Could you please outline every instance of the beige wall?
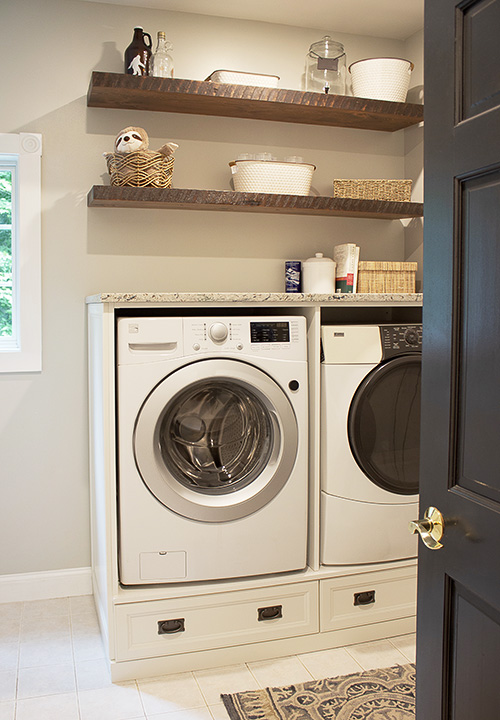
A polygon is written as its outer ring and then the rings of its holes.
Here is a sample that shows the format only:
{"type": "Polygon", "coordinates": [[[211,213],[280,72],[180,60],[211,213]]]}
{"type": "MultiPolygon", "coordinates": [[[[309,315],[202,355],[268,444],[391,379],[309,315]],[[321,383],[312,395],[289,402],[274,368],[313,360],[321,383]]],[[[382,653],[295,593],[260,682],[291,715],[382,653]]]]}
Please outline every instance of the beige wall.
{"type": "MultiPolygon", "coordinates": [[[[169,139],[179,144],[174,175],[175,187],[229,189],[229,162],[242,152],[270,151],[280,157],[296,153],[318,166],[312,186],[320,194],[330,194],[333,177],[404,177],[405,132],[390,134],[253,121],[86,108],[86,96],[91,70],[121,72],[123,51],[130,41],[134,25],[140,24],[153,35],[162,28],[173,43],[176,76],[203,80],[212,70],[226,67],[281,75],[281,87],[300,88],[305,55],[310,43],[321,38],[329,29],[306,29],[69,0],[17,0],[0,7],[2,70],[0,81],[3,132],[33,131],[43,133],[42,183],[43,303],[43,373],[0,376],[0,416],[2,499],[0,506],[0,574],[6,574],[89,566],[85,296],[102,291],[282,290],[284,259],[304,259],[318,250],[330,254],[334,244],[351,240],[360,244],[362,259],[405,259],[405,230],[400,222],[184,211],[86,209],[86,194],[92,185],[107,182],[103,152],[111,150],[116,132],[130,124],[145,126],[153,149],[169,139]]],[[[329,34],[344,42],[349,62],[371,55],[403,55],[407,50],[404,42],[338,34],[332,29],[329,34]]]]}
{"type": "MultiPolygon", "coordinates": [[[[418,126],[414,126],[404,131],[405,153],[405,177],[413,180],[412,197],[416,202],[423,202],[424,198],[423,155],[423,123],[418,126]]],[[[423,84],[423,61],[424,39],[422,30],[409,38],[405,44],[405,56],[413,60],[415,66],[412,76],[412,86],[408,94],[408,102],[423,103],[424,99],[423,84]]],[[[423,279],[422,275],[423,263],[423,218],[416,218],[405,224],[405,241],[404,254],[406,260],[418,262],[417,285],[419,290],[423,290],[423,279]]]]}

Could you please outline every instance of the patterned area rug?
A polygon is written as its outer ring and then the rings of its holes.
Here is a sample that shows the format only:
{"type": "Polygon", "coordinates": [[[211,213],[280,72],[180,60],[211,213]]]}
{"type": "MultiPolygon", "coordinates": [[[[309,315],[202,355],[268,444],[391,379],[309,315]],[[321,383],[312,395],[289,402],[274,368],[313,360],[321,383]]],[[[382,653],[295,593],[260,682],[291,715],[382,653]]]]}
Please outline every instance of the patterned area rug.
{"type": "Polygon", "coordinates": [[[415,720],[415,664],[408,664],[321,680],[316,680],[284,687],[276,687],[221,696],[231,720],[415,720]]]}

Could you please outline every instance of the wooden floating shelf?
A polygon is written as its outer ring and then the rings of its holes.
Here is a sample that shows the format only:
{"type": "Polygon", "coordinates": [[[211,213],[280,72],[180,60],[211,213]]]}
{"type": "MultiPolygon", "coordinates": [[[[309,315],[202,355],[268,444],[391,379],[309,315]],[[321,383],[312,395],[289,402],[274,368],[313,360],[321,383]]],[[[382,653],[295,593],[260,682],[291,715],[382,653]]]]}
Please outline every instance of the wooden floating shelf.
{"type": "Polygon", "coordinates": [[[384,131],[391,132],[420,123],[423,119],[423,105],[375,100],[339,95],[329,95],[295,90],[224,84],[207,81],[135,76],[116,73],[93,72],[88,90],[87,103],[89,107],[129,109],[243,118],[384,131]]]}
{"type": "Polygon", "coordinates": [[[141,188],[95,185],[88,194],[88,207],[183,209],[188,210],[208,210],[328,216],[386,219],[390,220],[419,217],[423,217],[423,204],[419,203],[353,199],[322,196],[304,196],[210,190],[141,188]]]}

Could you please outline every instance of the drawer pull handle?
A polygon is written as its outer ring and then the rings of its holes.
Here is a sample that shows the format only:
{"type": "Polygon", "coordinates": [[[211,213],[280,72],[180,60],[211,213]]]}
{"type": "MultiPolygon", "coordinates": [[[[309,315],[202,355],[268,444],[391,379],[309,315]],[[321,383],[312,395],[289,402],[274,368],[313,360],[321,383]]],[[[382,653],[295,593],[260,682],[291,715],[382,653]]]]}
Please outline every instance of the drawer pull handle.
{"type": "Polygon", "coordinates": [[[283,617],[282,610],[282,604],[277,606],[272,606],[260,608],[258,610],[258,621],[264,621],[283,617]]]}
{"type": "Polygon", "coordinates": [[[179,618],[177,619],[171,619],[162,621],[158,621],[158,635],[168,634],[172,634],[181,632],[185,631],[185,618],[179,618]]]}
{"type": "Polygon", "coordinates": [[[375,591],[373,590],[371,591],[366,591],[354,594],[354,606],[363,606],[375,603],[375,591]]]}

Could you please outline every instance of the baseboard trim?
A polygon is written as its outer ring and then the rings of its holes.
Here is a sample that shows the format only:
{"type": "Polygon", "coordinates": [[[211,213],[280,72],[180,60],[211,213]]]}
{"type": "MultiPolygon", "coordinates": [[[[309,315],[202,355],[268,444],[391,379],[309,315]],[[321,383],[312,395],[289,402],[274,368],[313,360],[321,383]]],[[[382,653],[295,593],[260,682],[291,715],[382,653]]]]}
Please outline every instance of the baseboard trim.
{"type": "Polygon", "coordinates": [[[0,575],[0,603],[47,599],[92,594],[91,567],[84,567],[61,570],[7,575],[0,575]]]}

